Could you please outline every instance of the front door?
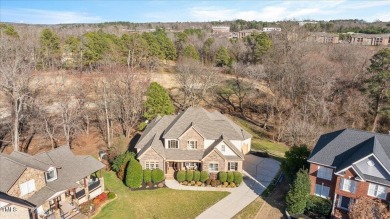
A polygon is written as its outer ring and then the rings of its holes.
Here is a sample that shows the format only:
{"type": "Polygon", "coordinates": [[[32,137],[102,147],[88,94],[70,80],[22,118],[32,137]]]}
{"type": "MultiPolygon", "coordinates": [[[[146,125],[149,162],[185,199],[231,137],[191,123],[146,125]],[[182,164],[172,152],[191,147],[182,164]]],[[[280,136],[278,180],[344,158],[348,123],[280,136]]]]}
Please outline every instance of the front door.
{"type": "Polygon", "coordinates": [[[168,162],[167,174],[173,174],[174,172],[174,168],[176,164],[175,162],[168,162]]]}

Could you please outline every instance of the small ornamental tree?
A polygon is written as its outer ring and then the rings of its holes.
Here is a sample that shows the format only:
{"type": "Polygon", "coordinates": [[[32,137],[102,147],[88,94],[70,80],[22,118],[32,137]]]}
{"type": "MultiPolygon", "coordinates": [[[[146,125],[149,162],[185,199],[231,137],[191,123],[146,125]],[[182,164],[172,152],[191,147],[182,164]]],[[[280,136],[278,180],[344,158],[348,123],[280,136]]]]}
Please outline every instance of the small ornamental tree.
{"type": "Polygon", "coordinates": [[[193,179],[194,173],[195,172],[191,170],[187,170],[186,175],[186,180],[188,181],[192,181],[193,179]]]}
{"type": "Polygon", "coordinates": [[[144,170],[143,171],[143,179],[144,183],[150,183],[152,181],[151,174],[152,171],[150,169],[146,169],[144,170]]]}
{"type": "Polygon", "coordinates": [[[302,169],[298,171],[296,178],[293,183],[286,197],[286,202],[289,213],[294,214],[302,214],[304,211],[306,207],[307,200],[309,199],[310,195],[310,179],[307,170],[302,169]]]}
{"type": "Polygon", "coordinates": [[[125,182],[126,186],[130,187],[131,188],[137,188],[141,187],[143,179],[143,173],[141,164],[134,158],[131,158],[129,164],[127,168],[126,178],[125,182]]]}
{"type": "Polygon", "coordinates": [[[227,182],[229,182],[229,183],[234,181],[234,176],[233,172],[227,172],[227,182]]]}
{"type": "Polygon", "coordinates": [[[145,103],[145,110],[144,117],[149,120],[153,119],[158,115],[167,115],[175,113],[175,109],[171,99],[167,91],[161,85],[156,82],[152,82],[149,87],[147,93],[147,99],[145,103]]]}
{"type": "Polygon", "coordinates": [[[222,183],[226,182],[227,178],[227,173],[223,171],[221,171],[218,173],[218,177],[221,183],[222,183]]]}
{"type": "Polygon", "coordinates": [[[193,180],[196,181],[200,181],[200,171],[194,171],[194,175],[193,180]]]}
{"type": "Polygon", "coordinates": [[[162,182],[165,178],[164,176],[164,172],[160,169],[153,169],[152,172],[152,181],[153,183],[157,183],[162,182]]]}
{"type": "Polygon", "coordinates": [[[306,145],[302,145],[298,146],[294,145],[289,149],[290,150],[285,152],[285,158],[282,162],[281,164],[281,168],[283,172],[287,179],[291,182],[293,181],[296,174],[301,168],[308,169],[309,167],[309,163],[308,165],[307,159],[310,154],[310,150],[308,149],[306,145]]]}
{"type": "Polygon", "coordinates": [[[242,176],[241,172],[236,171],[232,174],[234,174],[234,182],[236,185],[237,186],[241,184],[243,180],[243,176],[242,176]]]}
{"type": "Polygon", "coordinates": [[[204,181],[205,183],[208,178],[209,180],[209,175],[207,171],[201,171],[200,181],[204,183],[204,181]]]}
{"type": "Polygon", "coordinates": [[[183,170],[179,170],[181,171],[178,171],[176,176],[177,180],[177,181],[181,183],[181,182],[185,181],[186,177],[186,172],[183,170]]]}
{"type": "Polygon", "coordinates": [[[130,159],[135,157],[135,154],[132,152],[128,152],[128,151],[122,154],[121,154],[115,158],[111,166],[112,170],[116,172],[118,172],[123,165],[124,164],[126,165],[129,160],[130,162],[130,159]]]}
{"type": "Polygon", "coordinates": [[[375,218],[390,218],[390,212],[388,209],[389,205],[385,203],[378,199],[374,199],[366,196],[363,196],[359,198],[350,206],[349,217],[350,219],[354,219],[375,218]]]}

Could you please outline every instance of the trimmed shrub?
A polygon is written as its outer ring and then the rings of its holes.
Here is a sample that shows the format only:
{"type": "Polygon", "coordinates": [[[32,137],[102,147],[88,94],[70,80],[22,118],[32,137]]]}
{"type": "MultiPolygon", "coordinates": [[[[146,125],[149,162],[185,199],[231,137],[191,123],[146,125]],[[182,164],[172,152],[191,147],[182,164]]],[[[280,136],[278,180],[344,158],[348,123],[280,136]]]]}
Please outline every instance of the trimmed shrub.
{"type": "Polygon", "coordinates": [[[212,187],[216,187],[217,183],[216,184],[216,180],[212,179],[214,180],[211,180],[211,185],[212,187]]]}
{"type": "Polygon", "coordinates": [[[149,169],[144,169],[143,172],[143,180],[146,185],[148,183],[151,182],[151,170],[149,169]]]}
{"type": "Polygon", "coordinates": [[[234,176],[233,172],[227,172],[227,182],[228,182],[230,183],[234,181],[234,176]]]}
{"type": "Polygon", "coordinates": [[[310,196],[310,179],[307,170],[305,170],[301,169],[297,174],[295,179],[286,197],[286,202],[289,213],[294,214],[303,214],[306,207],[307,201],[310,196]]]}
{"type": "Polygon", "coordinates": [[[211,179],[207,179],[206,181],[206,185],[210,185],[211,183],[211,179]]]}
{"type": "Polygon", "coordinates": [[[209,179],[209,176],[207,171],[201,171],[200,180],[202,182],[206,182],[207,179],[209,179]]]}
{"type": "Polygon", "coordinates": [[[125,180],[126,170],[129,163],[129,161],[126,161],[128,162],[122,164],[122,165],[117,173],[118,178],[122,181],[124,181],[125,180]]]}
{"type": "Polygon", "coordinates": [[[153,183],[157,183],[161,182],[165,179],[164,174],[164,172],[160,169],[153,169],[151,174],[152,176],[152,181],[153,183]]]}
{"type": "Polygon", "coordinates": [[[200,179],[200,171],[194,171],[194,175],[193,180],[195,181],[199,181],[200,179]]]}
{"type": "Polygon", "coordinates": [[[237,186],[241,184],[243,180],[243,176],[242,176],[241,172],[236,171],[233,173],[234,177],[234,182],[237,186]]]}
{"type": "Polygon", "coordinates": [[[132,158],[129,163],[128,168],[127,166],[125,185],[131,188],[137,188],[141,187],[143,179],[143,173],[141,164],[134,158],[132,158]]]}
{"type": "Polygon", "coordinates": [[[142,131],[146,128],[147,124],[146,122],[141,122],[138,126],[138,130],[141,131],[142,131]]]}
{"type": "Polygon", "coordinates": [[[328,216],[330,212],[332,207],[332,203],[330,200],[321,198],[321,197],[311,195],[307,201],[305,212],[305,214],[310,215],[311,218],[322,218],[320,217],[325,218],[328,216]]]}
{"type": "Polygon", "coordinates": [[[118,172],[123,165],[128,163],[132,158],[135,158],[135,153],[126,151],[128,152],[121,154],[115,158],[115,160],[113,162],[111,167],[113,171],[118,172]]]}
{"type": "Polygon", "coordinates": [[[186,180],[188,181],[192,181],[193,179],[194,173],[195,172],[191,170],[187,170],[186,175],[186,180]]]}
{"type": "Polygon", "coordinates": [[[227,178],[227,173],[223,171],[222,171],[218,173],[218,178],[222,183],[226,182],[227,178]]]}
{"type": "Polygon", "coordinates": [[[108,199],[110,200],[115,198],[116,197],[115,193],[111,192],[110,191],[107,195],[108,199]]]}
{"type": "Polygon", "coordinates": [[[217,186],[221,185],[221,181],[220,180],[216,180],[216,184],[217,186]]]}
{"type": "Polygon", "coordinates": [[[236,185],[233,181],[232,183],[231,181],[230,186],[232,188],[236,187],[236,185]]]}
{"type": "Polygon", "coordinates": [[[178,170],[176,177],[178,182],[180,182],[180,183],[186,180],[186,172],[184,170],[180,170],[179,172],[178,170]]]}
{"type": "Polygon", "coordinates": [[[229,184],[228,182],[224,182],[223,184],[226,188],[229,184]]]}

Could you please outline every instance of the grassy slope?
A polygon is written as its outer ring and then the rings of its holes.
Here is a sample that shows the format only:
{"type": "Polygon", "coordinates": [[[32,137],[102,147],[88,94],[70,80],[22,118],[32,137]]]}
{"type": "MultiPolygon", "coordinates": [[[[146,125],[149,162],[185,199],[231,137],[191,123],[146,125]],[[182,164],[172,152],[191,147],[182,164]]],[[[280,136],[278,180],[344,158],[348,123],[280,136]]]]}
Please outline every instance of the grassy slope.
{"type": "Polygon", "coordinates": [[[232,218],[234,219],[253,219],[257,214],[263,204],[264,200],[262,198],[258,197],[251,203],[243,209],[237,214],[232,218]]]}
{"type": "Polygon", "coordinates": [[[214,192],[192,191],[188,191],[174,190],[166,188],[153,190],[131,191],[117,178],[114,172],[105,172],[104,176],[106,188],[116,193],[118,198],[104,207],[94,219],[105,218],[113,218],[117,219],[126,218],[194,218],[206,209],[229,194],[228,192],[214,192]]]}
{"type": "Polygon", "coordinates": [[[259,127],[255,125],[240,118],[234,117],[230,117],[233,121],[242,127],[248,132],[253,135],[252,142],[252,150],[258,150],[265,151],[272,155],[279,157],[284,157],[284,153],[289,149],[285,144],[281,143],[273,142],[267,139],[265,136],[267,136],[265,132],[259,127]]]}

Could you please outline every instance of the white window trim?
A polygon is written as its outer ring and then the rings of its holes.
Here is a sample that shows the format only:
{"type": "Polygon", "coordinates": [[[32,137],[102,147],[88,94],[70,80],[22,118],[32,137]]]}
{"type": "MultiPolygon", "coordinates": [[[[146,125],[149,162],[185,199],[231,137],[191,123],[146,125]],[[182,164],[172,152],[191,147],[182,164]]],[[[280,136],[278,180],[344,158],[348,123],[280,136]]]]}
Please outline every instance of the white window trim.
{"type": "Polygon", "coordinates": [[[226,150],[226,145],[222,144],[221,147],[221,152],[225,152],[226,150]]]}
{"type": "Polygon", "coordinates": [[[159,166],[159,161],[152,160],[148,160],[146,161],[145,162],[145,169],[149,169],[151,170],[155,169],[159,169],[160,165],[159,166]],[[151,168],[151,165],[153,165],[153,168],[151,168]]]}
{"type": "Polygon", "coordinates": [[[238,162],[228,162],[228,167],[229,167],[228,171],[237,171],[238,169],[238,162]],[[231,167],[231,163],[235,163],[235,167],[233,170],[231,167]]]}
{"type": "Polygon", "coordinates": [[[350,199],[349,206],[351,205],[351,202],[353,202],[353,199],[348,197],[342,196],[340,196],[338,200],[338,202],[337,207],[344,210],[349,211],[349,208],[345,208],[341,206],[342,200],[343,197],[348,198],[350,199]]]}
{"type": "Polygon", "coordinates": [[[30,180],[25,182],[19,185],[20,192],[20,196],[23,196],[31,193],[35,191],[36,189],[35,184],[35,180],[33,179],[30,180]],[[22,187],[25,186],[26,186],[27,190],[27,192],[23,192],[22,194],[22,187]]]}
{"type": "Polygon", "coordinates": [[[368,195],[371,197],[379,198],[383,200],[386,200],[388,191],[388,188],[385,186],[380,185],[372,183],[369,183],[369,187],[367,192],[367,196],[368,195]],[[385,188],[385,192],[384,194],[385,196],[383,198],[379,196],[378,197],[378,193],[379,187],[381,187],[385,188]],[[373,189],[369,189],[373,186],[377,187],[376,188],[375,190],[374,188],[374,192],[377,193],[372,195],[370,194],[370,190],[371,190],[373,189]]]}
{"type": "Polygon", "coordinates": [[[326,167],[322,166],[318,166],[317,173],[317,178],[325,179],[331,181],[332,179],[333,173],[333,169],[326,167]],[[324,172],[325,171],[324,175],[322,171],[320,172],[321,168],[324,172]],[[329,173],[330,170],[330,175],[326,175],[329,173]],[[326,176],[330,176],[329,178],[326,176]],[[321,173],[321,175],[319,174],[321,173]]]}
{"type": "Polygon", "coordinates": [[[218,172],[219,170],[219,163],[217,162],[210,162],[208,166],[208,171],[211,172],[218,172]],[[213,165],[211,164],[217,165],[217,170],[212,170],[210,169],[210,165],[213,165]]]}
{"type": "Polygon", "coordinates": [[[187,149],[190,150],[197,150],[197,145],[198,147],[197,142],[196,140],[188,140],[187,143],[187,149]],[[194,148],[190,147],[190,142],[194,142],[193,143],[194,148]]]}
{"type": "Polygon", "coordinates": [[[46,182],[50,182],[56,180],[58,176],[57,177],[57,172],[56,168],[52,167],[51,166],[48,170],[48,172],[45,172],[45,176],[46,182]],[[48,179],[47,174],[52,171],[53,171],[54,171],[54,177],[52,179],[48,179]]]}
{"type": "Polygon", "coordinates": [[[340,190],[341,190],[346,192],[355,193],[357,189],[357,183],[358,185],[357,181],[349,179],[343,178],[341,178],[340,186],[340,190]],[[348,184],[347,186],[346,182],[351,182],[351,185],[350,183],[349,188],[350,190],[346,189],[348,188],[348,184]]]}

